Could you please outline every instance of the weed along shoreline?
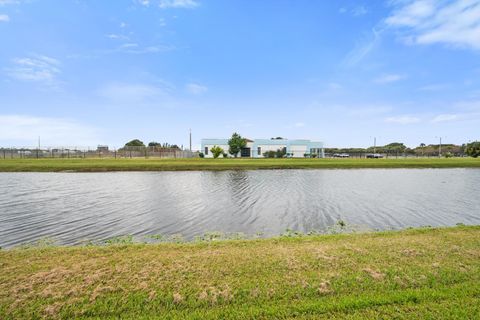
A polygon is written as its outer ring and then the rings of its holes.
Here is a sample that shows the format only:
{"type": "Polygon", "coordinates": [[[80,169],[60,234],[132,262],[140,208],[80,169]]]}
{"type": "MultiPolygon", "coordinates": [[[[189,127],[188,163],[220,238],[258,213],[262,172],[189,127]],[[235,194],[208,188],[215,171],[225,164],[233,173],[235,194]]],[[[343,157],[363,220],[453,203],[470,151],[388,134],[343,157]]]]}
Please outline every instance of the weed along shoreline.
{"type": "Polygon", "coordinates": [[[238,170],[281,169],[332,169],[397,168],[480,168],[480,159],[472,158],[418,158],[396,159],[203,159],[199,158],[189,159],[120,159],[107,158],[103,159],[0,159],[0,172],[97,172],[120,171],[204,171],[238,170]]]}
{"type": "Polygon", "coordinates": [[[118,241],[105,246],[59,247],[42,246],[23,249],[0,250],[0,319],[30,318],[75,319],[97,318],[102,319],[253,319],[272,318],[321,319],[344,318],[358,319],[375,318],[399,318],[466,319],[480,312],[480,226],[458,226],[446,228],[424,228],[382,232],[309,236],[293,234],[277,238],[250,240],[204,241],[189,243],[133,244],[118,241]]]}

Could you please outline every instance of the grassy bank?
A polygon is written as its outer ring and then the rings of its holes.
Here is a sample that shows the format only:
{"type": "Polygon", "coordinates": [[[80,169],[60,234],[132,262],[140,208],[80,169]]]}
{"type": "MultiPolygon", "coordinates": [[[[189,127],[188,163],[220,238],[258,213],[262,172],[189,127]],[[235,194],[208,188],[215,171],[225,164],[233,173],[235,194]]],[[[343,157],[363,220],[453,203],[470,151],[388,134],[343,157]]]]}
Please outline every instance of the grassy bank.
{"type": "Polygon", "coordinates": [[[0,172],[48,172],[69,171],[86,172],[109,171],[165,171],[188,170],[234,170],[239,169],[243,170],[262,169],[324,169],[337,168],[341,169],[362,168],[480,168],[480,159],[468,158],[447,158],[383,159],[215,159],[117,159],[0,159],[0,172]]]}
{"type": "Polygon", "coordinates": [[[360,319],[385,318],[408,319],[470,319],[480,314],[480,227],[456,227],[441,229],[422,229],[368,234],[321,236],[188,244],[128,245],[117,245],[102,247],[68,247],[20,249],[0,251],[0,319],[66,318],[195,319],[333,319],[337,318],[360,319]]]}

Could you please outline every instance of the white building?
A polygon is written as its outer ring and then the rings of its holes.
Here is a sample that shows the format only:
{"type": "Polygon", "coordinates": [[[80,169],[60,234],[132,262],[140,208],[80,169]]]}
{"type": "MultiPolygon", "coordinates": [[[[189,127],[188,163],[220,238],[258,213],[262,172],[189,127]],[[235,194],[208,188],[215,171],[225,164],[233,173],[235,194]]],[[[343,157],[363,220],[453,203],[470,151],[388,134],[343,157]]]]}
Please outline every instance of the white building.
{"type": "MultiPolygon", "coordinates": [[[[260,139],[252,140],[246,139],[247,142],[246,147],[241,150],[237,156],[245,158],[259,158],[264,157],[264,153],[270,151],[275,151],[285,149],[287,157],[301,158],[308,157],[315,157],[324,158],[324,151],[323,142],[316,142],[308,140],[269,139],[260,139]]],[[[201,144],[201,151],[205,156],[207,158],[212,158],[211,148],[215,146],[220,146],[227,154],[229,149],[228,142],[229,139],[202,139],[201,144]]]]}

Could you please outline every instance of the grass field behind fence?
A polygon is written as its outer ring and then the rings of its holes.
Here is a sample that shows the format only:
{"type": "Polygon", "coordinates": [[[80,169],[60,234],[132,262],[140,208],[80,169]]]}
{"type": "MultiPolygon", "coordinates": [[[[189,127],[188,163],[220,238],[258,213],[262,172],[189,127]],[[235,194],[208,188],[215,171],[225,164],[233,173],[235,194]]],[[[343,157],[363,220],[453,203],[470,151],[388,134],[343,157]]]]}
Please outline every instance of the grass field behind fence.
{"type": "Polygon", "coordinates": [[[271,169],[330,169],[337,168],[341,169],[364,168],[480,168],[480,158],[418,158],[396,159],[199,159],[146,159],[142,158],[130,159],[119,159],[108,158],[104,159],[0,159],[0,172],[26,172],[31,171],[35,172],[64,171],[92,172],[103,171],[141,171],[196,170],[234,170],[271,169]]]}
{"type": "Polygon", "coordinates": [[[0,250],[0,319],[36,319],[40,318],[87,319],[341,319],[474,319],[480,317],[480,227],[461,227],[434,229],[430,228],[378,233],[300,237],[175,244],[133,244],[81,247],[58,247],[0,250]]]}

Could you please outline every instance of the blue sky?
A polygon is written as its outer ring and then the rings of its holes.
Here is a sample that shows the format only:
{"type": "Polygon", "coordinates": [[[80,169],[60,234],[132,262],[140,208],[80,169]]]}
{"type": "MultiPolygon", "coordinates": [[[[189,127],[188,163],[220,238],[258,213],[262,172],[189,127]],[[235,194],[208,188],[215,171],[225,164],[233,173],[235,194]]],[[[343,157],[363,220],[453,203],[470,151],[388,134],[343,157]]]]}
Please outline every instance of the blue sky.
{"type": "Polygon", "coordinates": [[[234,130],[250,138],[269,138],[275,136],[321,140],[328,146],[370,146],[375,135],[379,145],[399,140],[412,147],[422,143],[436,143],[441,135],[445,143],[462,143],[480,138],[480,0],[421,0],[353,1],[274,0],[266,1],[224,0],[123,0],[109,1],[87,0],[0,0],[0,146],[34,146],[39,135],[45,146],[95,146],[103,143],[117,148],[132,138],[188,145],[188,128],[192,129],[194,146],[199,147],[200,139],[228,137],[234,130]]]}

